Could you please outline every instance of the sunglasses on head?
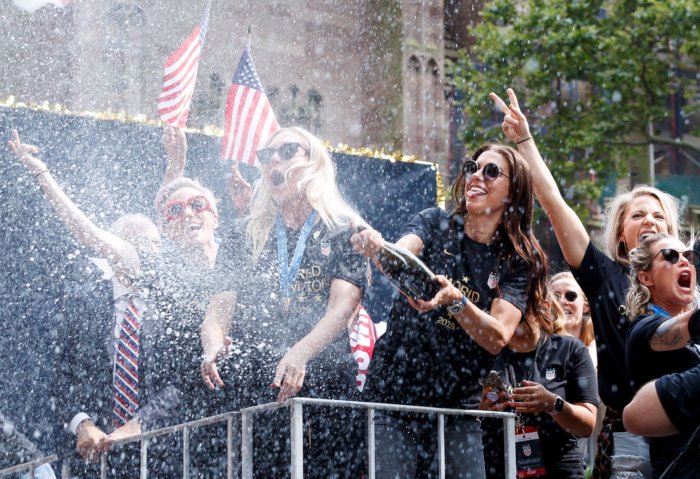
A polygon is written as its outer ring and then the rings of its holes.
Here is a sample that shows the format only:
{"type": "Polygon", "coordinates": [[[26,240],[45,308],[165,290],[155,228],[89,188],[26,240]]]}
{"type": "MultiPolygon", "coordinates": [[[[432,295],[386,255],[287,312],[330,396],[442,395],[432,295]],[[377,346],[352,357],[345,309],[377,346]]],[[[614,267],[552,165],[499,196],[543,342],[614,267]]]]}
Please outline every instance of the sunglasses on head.
{"type": "Polygon", "coordinates": [[[300,144],[296,142],[291,142],[289,143],[285,143],[276,148],[266,148],[257,150],[256,154],[259,162],[264,165],[269,164],[276,152],[278,154],[280,159],[284,161],[287,161],[293,158],[301,148],[307,155],[310,152],[300,144]]]}
{"type": "Polygon", "coordinates": [[[186,199],[187,200],[174,200],[165,204],[163,211],[166,218],[169,221],[180,219],[184,216],[186,208],[189,207],[193,213],[200,213],[208,210],[213,212],[213,211],[207,198],[201,195],[197,195],[186,199]]]}
{"type": "Polygon", "coordinates": [[[578,297],[578,293],[574,291],[567,291],[562,295],[562,294],[557,292],[553,293],[554,297],[558,300],[562,300],[562,296],[567,302],[572,303],[576,301],[578,297]]]}
{"type": "Polygon", "coordinates": [[[465,177],[474,175],[476,173],[480,170],[483,170],[483,176],[485,180],[492,181],[496,180],[499,176],[503,176],[508,179],[511,179],[503,173],[500,168],[496,163],[488,163],[480,167],[477,162],[473,160],[468,160],[470,161],[465,162],[462,168],[462,171],[465,177]]]}
{"type": "Polygon", "coordinates": [[[697,266],[700,262],[700,255],[696,251],[692,250],[688,250],[681,252],[671,248],[663,248],[656,254],[652,260],[653,263],[657,256],[662,255],[663,259],[671,264],[676,264],[682,255],[690,264],[697,266]]]}

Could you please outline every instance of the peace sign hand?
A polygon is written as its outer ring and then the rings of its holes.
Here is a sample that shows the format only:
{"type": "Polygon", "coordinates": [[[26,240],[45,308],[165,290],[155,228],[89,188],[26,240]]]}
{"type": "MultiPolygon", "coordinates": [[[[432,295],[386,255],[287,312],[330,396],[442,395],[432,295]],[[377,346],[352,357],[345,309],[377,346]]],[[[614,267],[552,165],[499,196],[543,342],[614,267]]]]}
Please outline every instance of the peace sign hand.
{"type": "Polygon", "coordinates": [[[507,92],[509,99],[510,105],[507,105],[496,93],[492,92],[488,95],[491,99],[504,115],[504,120],[502,124],[502,129],[507,138],[516,143],[520,141],[531,137],[527,120],[525,116],[520,109],[516,95],[512,89],[508,87],[507,92]]]}

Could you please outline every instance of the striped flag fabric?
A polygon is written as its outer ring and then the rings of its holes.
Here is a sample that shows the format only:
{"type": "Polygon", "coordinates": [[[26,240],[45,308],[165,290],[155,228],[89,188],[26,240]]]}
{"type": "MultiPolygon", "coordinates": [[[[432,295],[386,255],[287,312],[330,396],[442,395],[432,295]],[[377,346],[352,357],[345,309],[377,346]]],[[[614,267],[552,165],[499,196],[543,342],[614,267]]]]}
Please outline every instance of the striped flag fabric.
{"type": "Polygon", "coordinates": [[[242,162],[252,165],[257,165],[256,154],[259,145],[263,144],[270,135],[280,128],[278,123],[254,66],[249,49],[246,47],[234,75],[227,99],[225,114],[224,134],[221,151],[222,159],[242,162]]]}
{"type": "Polygon", "coordinates": [[[189,115],[191,101],[195,86],[200,56],[208,26],[211,1],[209,0],[206,5],[200,24],[196,26],[192,32],[179,48],[166,59],[165,63],[162,89],[157,101],[157,107],[161,120],[169,126],[184,128],[189,115]]]}

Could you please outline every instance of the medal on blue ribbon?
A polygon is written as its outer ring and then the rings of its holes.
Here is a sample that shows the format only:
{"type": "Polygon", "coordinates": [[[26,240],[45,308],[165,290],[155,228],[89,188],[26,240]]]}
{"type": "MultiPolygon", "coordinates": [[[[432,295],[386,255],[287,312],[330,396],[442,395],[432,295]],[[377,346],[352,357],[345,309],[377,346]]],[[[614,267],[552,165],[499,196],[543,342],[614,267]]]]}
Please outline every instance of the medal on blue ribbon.
{"type": "Polygon", "coordinates": [[[288,251],[286,229],[284,222],[280,216],[277,217],[277,247],[279,271],[279,283],[281,299],[281,309],[284,315],[287,313],[291,302],[291,288],[298,273],[304,253],[307,240],[315,222],[317,215],[316,211],[312,210],[302,228],[295,248],[291,263],[288,260],[288,251]]]}

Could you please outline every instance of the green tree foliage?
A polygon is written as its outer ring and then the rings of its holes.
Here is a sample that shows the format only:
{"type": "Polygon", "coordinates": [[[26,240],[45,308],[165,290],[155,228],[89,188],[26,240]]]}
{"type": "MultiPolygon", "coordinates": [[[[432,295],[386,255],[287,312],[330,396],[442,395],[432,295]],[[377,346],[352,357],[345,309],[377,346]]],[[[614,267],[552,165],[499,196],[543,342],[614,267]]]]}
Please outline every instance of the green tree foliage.
{"type": "Polygon", "coordinates": [[[672,144],[698,151],[693,145],[647,132],[649,124],[662,124],[671,114],[668,104],[671,92],[681,92],[687,101],[684,107],[684,114],[697,107],[697,72],[700,68],[700,4],[697,0],[635,1],[567,0],[496,0],[486,5],[482,13],[483,22],[472,31],[475,41],[474,47],[460,55],[449,67],[458,95],[468,117],[463,136],[470,149],[492,138],[503,138],[499,131],[501,118],[488,98],[488,93],[493,90],[505,98],[505,90],[509,85],[514,88],[537,136],[537,141],[555,176],[579,200],[598,197],[600,190],[587,179],[586,172],[593,168],[600,175],[624,174],[627,162],[636,155],[644,155],[649,142],[672,144]],[[572,85],[588,93],[575,97],[567,94],[572,85]]]}

